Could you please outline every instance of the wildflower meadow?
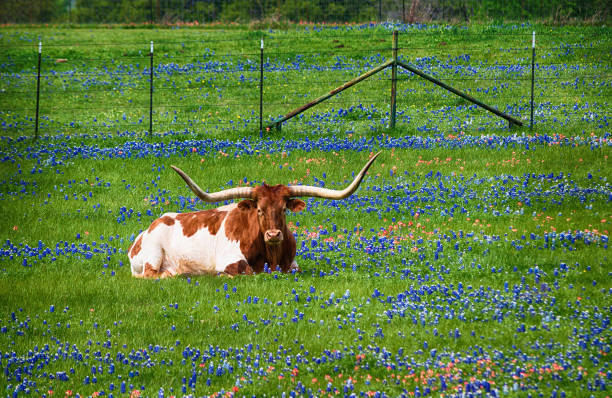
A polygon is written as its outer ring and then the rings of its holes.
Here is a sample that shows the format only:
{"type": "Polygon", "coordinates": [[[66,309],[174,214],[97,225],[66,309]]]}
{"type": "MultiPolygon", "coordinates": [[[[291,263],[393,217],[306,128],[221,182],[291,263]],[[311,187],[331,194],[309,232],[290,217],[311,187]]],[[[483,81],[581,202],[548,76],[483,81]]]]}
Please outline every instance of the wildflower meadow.
{"type": "Polygon", "coordinates": [[[65,397],[292,396],[419,397],[608,397],[612,388],[611,349],[612,269],[608,251],[612,209],[611,166],[612,32],[609,27],[494,24],[474,26],[381,24],[325,25],[299,24],[287,30],[259,29],[235,24],[207,26],[0,26],[0,391],[5,397],[65,397]],[[188,212],[217,206],[199,201],[169,166],[179,166],[208,191],[265,183],[304,184],[337,189],[346,186],[369,157],[383,151],[354,195],[338,201],[307,198],[303,212],[287,214],[287,224],[296,237],[299,273],[266,272],[251,276],[202,275],[143,281],[132,277],[127,252],[137,234],[166,212],[188,212]],[[403,69],[397,73],[397,125],[389,129],[392,70],[387,69],[285,122],[280,130],[270,126],[280,117],[390,59],[392,31],[399,31],[399,59],[523,122],[520,128],[403,69]],[[531,118],[532,44],[535,32],[533,127],[531,118]],[[39,41],[41,45],[41,70],[38,82],[39,41]]]}

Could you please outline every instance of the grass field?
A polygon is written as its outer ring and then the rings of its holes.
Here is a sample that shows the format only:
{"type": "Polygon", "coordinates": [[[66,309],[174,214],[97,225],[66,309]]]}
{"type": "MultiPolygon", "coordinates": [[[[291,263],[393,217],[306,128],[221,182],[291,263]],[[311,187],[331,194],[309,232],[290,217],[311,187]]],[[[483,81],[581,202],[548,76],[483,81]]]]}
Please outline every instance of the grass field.
{"type": "Polygon", "coordinates": [[[612,286],[608,245],[612,210],[610,118],[612,34],[609,27],[557,27],[524,25],[455,27],[398,25],[304,26],[289,31],[249,30],[245,27],[160,29],[89,27],[0,27],[0,233],[0,389],[5,396],[369,396],[439,396],[604,397],[610,395],[610,319],[612,286]],[[286,217],[297,239],[300,274],[269,273],[238,277],[196,276],[144,281],[132,277],[126,252],[136,235],[164,212],[213,208],[199,201],[169,167],[178,165],[209,191],[264,182],[317,185],[333,188],[345,186],[373,152],[383,150],[355,195],[342,201],[307,199],[305,211],[286,217]],[[259,137],[259,38],[266,36],[264,116],[267,123],[390,58],[391,30],[400,29],[400,58],[523,121],[525,127],[508,129],[507,122],[406,73],[399,73],[397,128],[389,129],[390,72],[383,73],[259,137]],[[39,38],[44,42],[40,137],[34,141],[36,48],[39,38]],[[148,45],[156,42],[154,136],[148,136],[148,45]],[[535,127],[529,130],[531,31],[538,31],[535,127]]]}

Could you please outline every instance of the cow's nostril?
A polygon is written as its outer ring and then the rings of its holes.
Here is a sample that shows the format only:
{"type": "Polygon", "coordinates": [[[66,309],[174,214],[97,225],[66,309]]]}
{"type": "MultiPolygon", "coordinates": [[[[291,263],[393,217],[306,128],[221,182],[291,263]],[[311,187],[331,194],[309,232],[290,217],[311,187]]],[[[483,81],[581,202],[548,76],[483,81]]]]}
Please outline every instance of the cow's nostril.
{"type": "Polygon", "coordinates": [[[282,233],[280,230],[276,229],[277,230],[270,230],[266,231],[265,236],[266,241],[271,242],[278,242],[282,240],[283,238],[282,233]]]}

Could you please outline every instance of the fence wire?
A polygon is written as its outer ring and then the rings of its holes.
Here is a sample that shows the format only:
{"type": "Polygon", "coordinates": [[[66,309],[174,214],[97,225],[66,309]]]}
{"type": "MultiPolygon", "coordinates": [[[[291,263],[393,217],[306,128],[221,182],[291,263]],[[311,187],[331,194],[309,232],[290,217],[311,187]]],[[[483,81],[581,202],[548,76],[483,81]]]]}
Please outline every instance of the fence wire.
{"type": "MultiPolygon", "coordinates": [[[[0,131],[9,136],[31,135],[35,128],[34,106],[37,78],[41,79],[38,129],[42,134],[97,132],[119,132],[122,128],[149,134],[149,114],[153,115],[153,130],[159,134],[185,126],[197,133],[214,129],[253,131],[259,129],[260,118],[269,126],[290,111],[312,101],[392,58],[391,33],[376,31],[373,35],[299,34],[292,38],[283,33],[265,36],[262,65],[260,61],[259,39],[252,38],[156,41],[153,56],[153,102],[149,97],[151,90],[151,56],[148,51],[148,42],[101,43],[55,43],[43,45],[40,75],[36,69],[36,46],[3,42],[0,47],[0,131]],[[294,49],[295,40],[300,40],[300,49],[294,49]],[[264,114],[259,114],[260,100],[264,114]],[[138,55],[125,52],[139,50],[138,55]],[[263,65],[263,81],[259,76],[263,65]]],[[[486,33],[496,38],[503,37],[504,45],[467,42],[448,51],[450,41],[472,36],[466,32],[438,37],[430,33],[425,38],[438,40],[431,45],[413,45],[425,42],[422,31],[417,34],[400,32],[398,60],[528,123],[531,79],[531,33],[486,33]]],[[[608,41],[594,34],[584,34],[580,43],[566,43],[563,35],[548,32],[537,36],[542,43],[537,47],[534,88],[536,116],[541,122],[553,118],[570,118],[577,126],[584,117],[609,118],[608,101],[612,94],[611,50],[608,41]],[[586,94],[602,102],[584,110],[579,101],[586,94]]],[[[472,104],[402,68],[398,68],[397,84],[398,126],[408,125],[416,118],[423,126],[441,119],[440,129],[488,128],[503,125],[497,117],[476,109],[472,104]],[[450,108],[466,117],[457,121],[455,115],[438,113],[450,108]]],[[[356,125],[384,127],[389,124],[392,71],[388,68],[285,123],[300,130],[334,121],[351,130],[356,125]]]]}

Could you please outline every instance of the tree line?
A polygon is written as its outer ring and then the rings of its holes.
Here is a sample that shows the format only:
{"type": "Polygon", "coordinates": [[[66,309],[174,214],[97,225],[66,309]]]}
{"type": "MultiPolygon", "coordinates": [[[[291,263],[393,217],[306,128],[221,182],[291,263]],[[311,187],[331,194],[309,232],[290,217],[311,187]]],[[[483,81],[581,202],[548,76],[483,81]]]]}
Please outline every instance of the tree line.
{"type": "Polygon", "coordinates": [[[609,22],[611,3],[607,0],[1,0],[0,5],[0,23],[7,23],[170,23],[185,22],[189,23],[234,22],[242,23],[255,21],[272,22],[325,22],[329,23],[399,21],[410,23],[425,23],[435,21],[462,22],[477,21],[512,21],[541,20],[562,23],[571,21],[590,22],[609,22]]]}

